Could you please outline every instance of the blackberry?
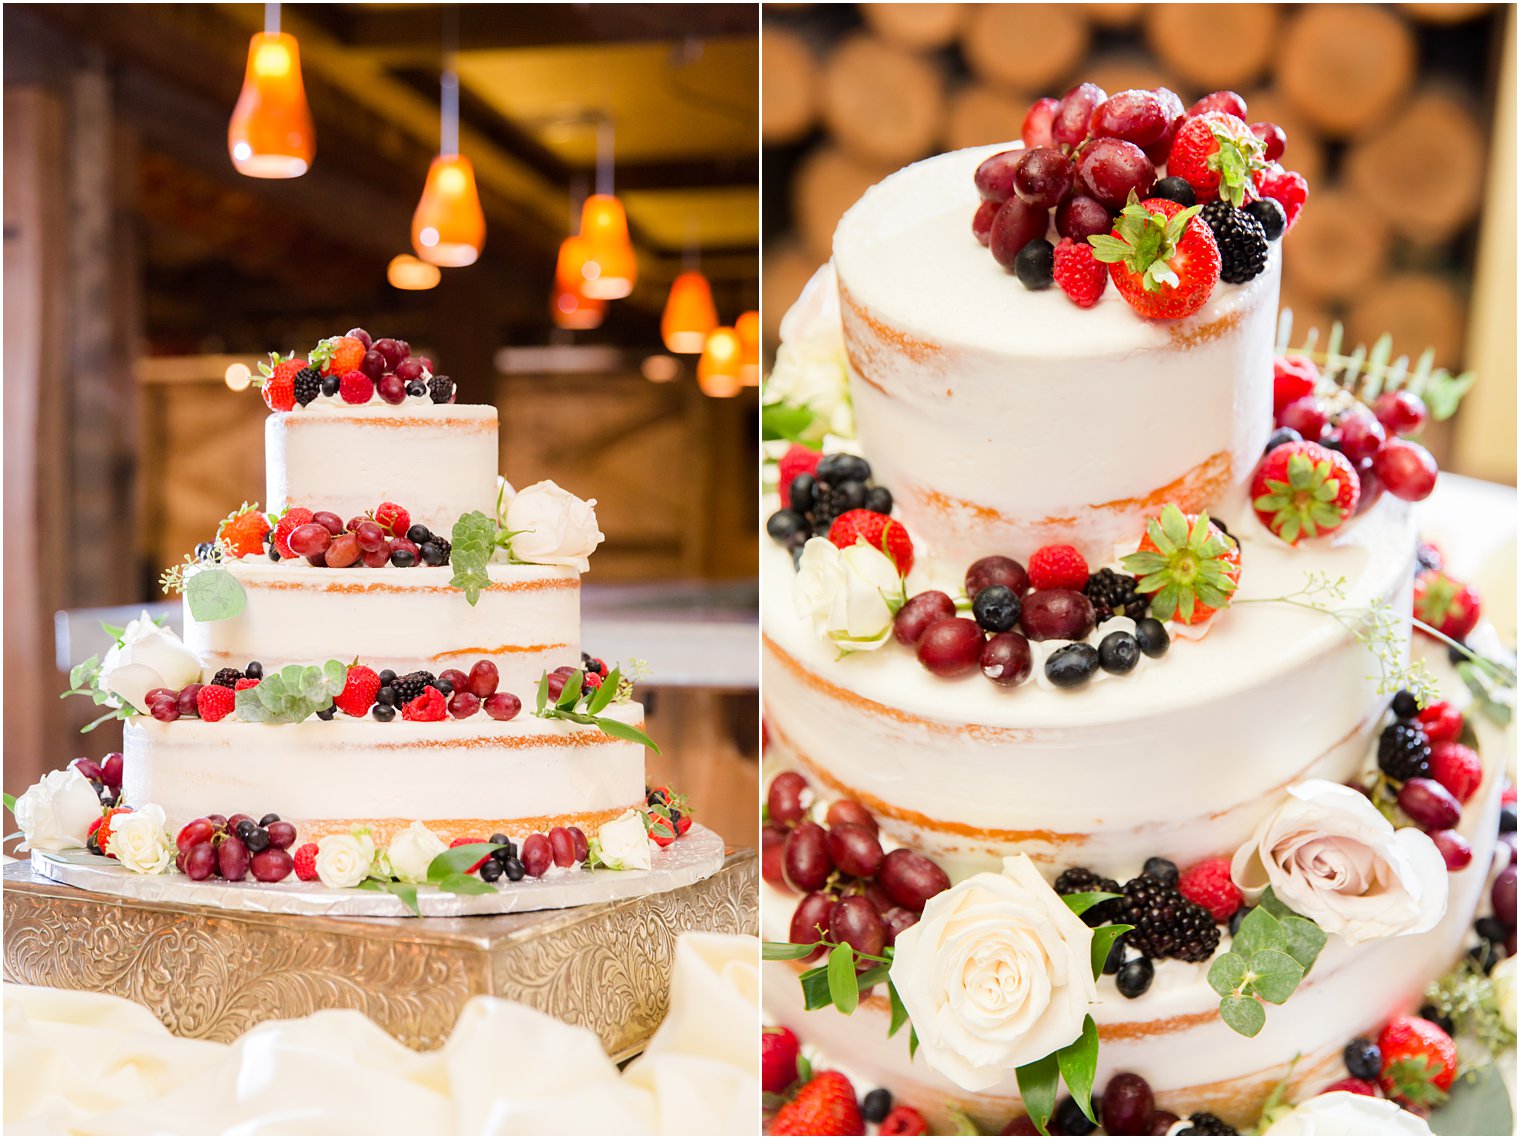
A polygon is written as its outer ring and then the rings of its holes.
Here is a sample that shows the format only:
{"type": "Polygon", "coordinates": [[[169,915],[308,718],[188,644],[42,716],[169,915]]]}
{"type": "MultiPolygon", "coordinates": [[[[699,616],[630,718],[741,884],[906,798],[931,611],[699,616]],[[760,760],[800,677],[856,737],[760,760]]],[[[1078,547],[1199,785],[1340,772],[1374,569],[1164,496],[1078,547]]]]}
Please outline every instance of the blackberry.
{"type": "Polygon", "coordinates": [[[1255,278],[1264,270],[1267,258],[1268,242],[1261,223],[1254,217],[1221,199],[1210,202],[1203,207],[1200,215],[1208,224],[1214,235],[1221,259],[1220,279],[1230,284],[1243,284],[1255,278]]]}
{"type": "Polygon", "coordinates": [[[1144,956],[1154,958],[1172,958],[1194,963],[1203,962],[1211,956],[1220,939],[1220,931],[1207,910],[1189,901],[1175,888],[1143,874],[1125,884],[1119,913],[1115,920],[1135,926],[1126,936],[1129,945],[1144,956]]]}
{"type": "Polygon", "coordinates": [[[1384,729],[1378,742],[1378,765],[1383,772],[1394,779],[1402,781],[1429,775],[1431,750],[1425,731],[1415,723],[1395,722],[1384,729]]]}
{"type": "Polygon", "coordinates": [[[1380,1074],[1382,1066],[1382,1058],[1379,1046],[1369,1039],[1358,1037],[1348,1043],[1343,1052],[1343,1060],[1350,1075],[1357,1079],[1376,1080],[1380,1074]]]}
{"type": "Polygon", "coordinates": [[[397,706],[404,706],[423,694],[423,690],[428,686],[437,687],[437,679],[433,674],[424,670],[417,670],[396,679],[391,687],[395,689],[397,706]]]}
{"type": "Polygon", "coordinates": [[[815,536],[826,536],[834,521],[841,515],[851,510],[863,508],[867,492],[864,481],[848,479],[836,485],[816,483],[814,493],[814,508],[812,514],[812,531],[815,536]]]}
{"type": "Polygon", "coordinates": [[[1183,1135],[1218,1136],[1232,1136],[1240,1134],[1237,1130],[1211,1113],[1205,1112],[1196,1112],[1189,1117],[1189,1125],[1176,1134],[1183,1135]]]}
{"type": "MultiPolygon", "coordinates": [[[[1101,892],[1119,894],[1121,890],[1117,882],[1100,876],[1085,867],[1075,867],[1063,871],[1056,879],[1053,887],[1058,894],[1063,895],[1082,893],[1101,892]]],[[[1099,903],[1086,910],[1081,916],[1085,924],[1094,927],[1116,919],[1122,899],[1111,899],[1099,903]]]]}
{"type": "Polygon", "coordinates": [[[216,685],[228,688],[235,688],[237,681],[244,678],[244,673],[236,668],[223,668],[217,672],[210,683],[216,685]]]}
{"type": "Polygon", "coordinates": [[[303,406],[308,404],[322,393],[323,378],[319,370],[308,366],[299,370],[294,377],[294,395],[297,402],[303,406]]]}
{"type": "Polygon", "coordinates": [[[428,394],[432,402],[436,404],[447,404],[453,402],[455,394],[455,384],[448,375],[435,375],[428,381],[427,388],[428,394]]]}
{"type": "Polygon", "coordinates": [[[1142,874],[1152,878],[1167,886],[1176,886],[1179,878],[1179,871],[1176,863],[1156,855],[1147,859],[1142,868],[1142,874]]]}
{"type": "Polygon", "coordinates": [[[1270,241],[1274,241],[1281,237],[1286,227],[1286,214],[1280,203],[1270,198],[1262,198],[1247,204],[1244,208],[1244,212],[1255,219],[1262,226],[1265,237],[1270,241]]]}
{"type": "Polygon", "coordinates": [[[1136,577],[1118,573],[1108,568],[1104,568],[1091,575],[1083,591],[1093,606],[1099,624],[1116,616],[1125,616],[1137,620],[1144,616],[1149,600],[1136,591],[1136,577]]]}

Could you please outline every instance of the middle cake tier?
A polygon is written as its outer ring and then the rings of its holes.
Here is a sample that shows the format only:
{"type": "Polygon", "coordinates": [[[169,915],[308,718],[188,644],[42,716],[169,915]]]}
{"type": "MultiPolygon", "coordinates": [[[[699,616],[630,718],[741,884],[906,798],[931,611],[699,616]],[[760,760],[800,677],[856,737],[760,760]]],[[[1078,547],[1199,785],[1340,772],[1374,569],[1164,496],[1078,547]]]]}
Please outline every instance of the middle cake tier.
{"type": "Polygon", "coordinates": [[[255,659],[268,668],[330,659],[357,660],[402,674],[420,669],[435,673],[454,667],[467,673],[475,661],[487,658],[498,666],[501,687],[527,702],[543,672],[580,662],[580,575],[573,569],[553,566],[494,564],[487,567],[490,583],[471,607],[464,592],[450,584],[452,567],[319,568],[249,557],[224,564],[247,594],[246,606],[238,616],[212,622],[197,621],[185,605],[185,644],[201,659],[206,680],[223,667],[241,668],[255,659]]]}

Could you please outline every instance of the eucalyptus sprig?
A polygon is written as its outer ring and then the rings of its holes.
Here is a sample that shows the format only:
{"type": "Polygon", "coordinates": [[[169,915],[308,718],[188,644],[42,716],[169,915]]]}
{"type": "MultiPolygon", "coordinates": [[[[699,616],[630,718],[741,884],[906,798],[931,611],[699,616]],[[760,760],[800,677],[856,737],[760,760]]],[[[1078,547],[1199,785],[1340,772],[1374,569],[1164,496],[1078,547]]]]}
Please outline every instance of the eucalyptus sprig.
{"type": "Polygon", "coordinates": [[[1451,1020],[1458,1030],[1453,1036],[1473,1038],[1493,1057],[1516,1044],[1516,1033],[1504,1023],[1502,1006],[1490,977],[1484,974],[1471,957],[1464,957],[1460,964],[1428,987],[1425,996],[1441,1015],[1451,1020]]]}
{"type": "Polygon", "coordinates": [[[1314,922],[1289,910],[1269,888],[1240,924],[1229,949],[1214,960],[1207,977],[1209,985],[1220,995],[1220,1018],[1241,1036],[1254,1037],[1266,1023],[1265,1003],[1281,1005],[1292,995],[1325,946],[1327,936],[1314,922]]]}
{"type": "MultiPolygon", "coordinates": [[[[112,720],[128,720],[139,713],[128,701],[101,685],[102,663],[100,656],[93,656],[71,668],[68,688],[60,694],[60,699],[76,695],[89,696],[95,705],[107,708],[105,713],[81,728],[81,734],[90,732],[102,724],[112,720]]],[[[101,627],[113,640],[117,647],[121,646],[125,628],[102,622],[101,627]]],[[[155,618],[153,623],[163,625],[163,619],[155,618]]]]}
{"type": "Polygon", "coordinates": [[[607,735],[641,744],[660,754],[659,746],[639,728],[600,714],[617,699],[623,680],[618,669],[614,667],[598,687],[587,693],[581,692],[586,677],[584,671],[578,670],[568,677],[558,698],[552,701],[549,697],[547,672],[542,673],[536,696],[536,715],[544,719],[558,719],[596,727],[607,735]]]}
{"type": "Polygon", "coordinates": [[[268,672],[258,684],[236,691],[235,710],[240,720],[247,722],[272,723],[298,723],[329,707],[342,692],[346,683],[348,666],[337,660],[330,660],[321,666],[290,664],[275,672],[268,672]]]}

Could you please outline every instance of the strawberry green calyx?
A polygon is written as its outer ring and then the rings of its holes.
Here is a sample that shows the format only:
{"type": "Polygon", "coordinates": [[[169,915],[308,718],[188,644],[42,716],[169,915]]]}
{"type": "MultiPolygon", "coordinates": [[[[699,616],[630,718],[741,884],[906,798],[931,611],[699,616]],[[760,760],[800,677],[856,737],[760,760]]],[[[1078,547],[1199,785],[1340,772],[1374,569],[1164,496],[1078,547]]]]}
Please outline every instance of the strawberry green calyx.
{"type": "Polygon", "coordinates": [[[1249,130],[1238,131],[1211,124],[1210,130],[1218,144],[1218,150],[1207,158],[1207,165],[1220,173],[1219,196],[1237,208],[1242,208],[1248,192],[1254,189],[1253,174],[1267,168],[1264,141],[1249,130]]]}
{"type": "Polygon", "coordinates": [[[297,358],[294,353],[283,355],[276,351],[269,354],[269,360],[258,362],[259,377],[253,378],[252,382],[254,387],[261,387],[264,381],[274,378],[277,370],[282,363],[287,363],[297,358]]]}
{"type": "Polygon", "coordinates": [[[1136,200],[1132,191],[1131,200],[1120,213],[1115,226],[1116,236],[1109,234],[1093,235],[1088,238],[1097,260],[1106,263],[1121,263],[1134,272],[1142,275],[1146,292],[1159,292],[1164,287],[1177,287],[1181,281],[1169,262],[1177,254],[1177,246],[1190,222],[1201,210],[1201,205],[1179,211],[1169,219],[1163,212],[1148,210],[1136,200]]]}
{"type": "Polygon", "coordinates": [[[1469,587],[1437,571],[1423,575],[1419,592],[1415,605],[1416,615],[1420,620],[1439,629],[1454,617],[1459,621],[1467,617],[1474,596],[1469,587]]]}
{"type": "Polygon", "coordinates": [[[1141,549],[1122,558],[1123,569],[1137,577],[1136,590],[1151,595],[1151,614],[1162,621],[1176,617],[1184,623],[1192,623],[1196,609],[1217,610],[1228,606],[1236,589],[1240,563],[1238,546],[1231,538],[1212,525],[1206,513],[1200,513],[1191,521],[1174,503],[1166,505],[1158,518],[1149,520],[1141,549]]]}
{"type": "Polygon", "coordinates": [[[1253,506],[1260,514],[1272,516],[1268,526],[1283,540],[1293,544],[1303,537],[1313,538],[1338,527],[1345,520],[1346,510],[1341,504],[1343,481],[1333,462],[1327,459],[1316,461],[1306,454],[1294,454],[1287,460],[1286,479],[1265,479],[1267,492],[1253,500],[1253,506]]]}

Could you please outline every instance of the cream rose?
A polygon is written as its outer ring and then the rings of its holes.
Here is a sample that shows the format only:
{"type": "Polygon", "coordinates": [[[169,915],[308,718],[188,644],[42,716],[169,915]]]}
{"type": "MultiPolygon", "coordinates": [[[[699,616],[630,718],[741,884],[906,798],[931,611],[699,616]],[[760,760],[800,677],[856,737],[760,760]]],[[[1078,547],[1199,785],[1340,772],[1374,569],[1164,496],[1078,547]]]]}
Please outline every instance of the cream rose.
{"type": "Polygon", "coordinates": [[[86,844],[90,826],[103,815],[99,796],[88,780],[74,767],[48,772],[38,783],[34,784],[15,801],[13,813],[25,839],[18,847],[19,851],[35,850],[49,852],[83,848],[86,844]]]}
{"type": "Polygon", "coordinates": [[[504,524],[508,532],[512,557],[522,563],[573,567],[584,574],[589,568],[588,557],[605,538],[598,526],[594,509],[595,500],[582,500],[547,479],[525,488],[511,497],[505,508],[504,524]]]}
{"type": "Polygon", "coordinates": [[[1396,1103],[1382,1098],[1343,1091],[1335,1091],[1316,1096],[1296,1106],[1278,1118],[1263,1132],[1263,1136],[1429,1136],[1433,1134],[1423,1119],[1398,1107],[1396,1103]]]}
{"type": "Polygon", "coordinates": [[[1288,800],[1261,823],[1250,841],[1235,853],[1231,876],[1253,901],[1270,885],[1282,903],[1351,943],[1429,931],[1444,917],[1449,879],[1442,857],[1428,836],[1413,827],[1395,829],[1361,792],[1326,780],[1311,780],[1288,787],[1288,800]]]}
{"type": "Polygon", "coordinates": [[[637,812],[631,810],[618,818],[603,824],[598,830],[595,837],[599,860],[609,868],[619,870],[651,869],[651,845],[644,822],[637,812]]]}
{"type": "Polygon", "coordinates": [[[330,834],[319,840],[315,866],[320,882],[331,888],[354,888],[370,874],[376,853],[374,843],[368,832],[330,834]]]}
{"type": "Polygon", "coordinates": [[[1097,991],[1090,960],[1092,932],[1041,877],[1026,854],[1004,859],[1003,872],[977,874],[931,899],[918,922],[897,937],[890,975],[920,1040],[920,1053],[934,1069],[968,1092],[979,1092],[1010,1081],[1015,1068],[1048,1056],[1077,1039],[1097,991]]]}
{"type": "Polygon", "coordinates": [[[165,872],[173,862],[175,849],[169,838],[165,814],[162,808],[155,804],[147,804],[129,813],[113,814],[106,853],[112,855],[124,866],[135,873],[153,875],[165,872]]]}
{"type": "Polygon", "coordinates": [[[148,711],[145,698],[148,692],[159,687],[179,690],[200,679],[200,662],[173,631],[159,626],[144,610],[139,617],[129,622],[118,641],[102,659],[99,680],[100,687],[115,694],[134,710],[143,713],[148,711]]]}
{"type": "Polygon", "coordinates": [[[879,648],[891,635],[894,616],[905,600],[905,586],[894,562],[884,553],[861,540],[842,551],[826,538],[812,538],[805,544],[793,585],[794,603],[799,616],[812,622],[816,633],[846,651],[864,651],[879,648]]]}
{"type": "Polygon", "coordinates": [[[447,845],[419,821],[413,821],[409,827],[395,836],[390,843],[387,850],[389,868],[395,877],[405,882],[423,882],[427,880],[428,867],[436,856],[448,849],[447,845]]]}
{"type": "Polygon", "coordinates": [[[780,346],[765,388],[765,402],[782,402],[810,408],[816,415],[808,435],[814,443],[826,433],[849,437],[854,435],[854,418],[848,383],[848,372],[838,294],[838,281],[831,262],[818,270],[783,318],[780,329],[780,346]]]}
{"type": "Polygon", "coordinates": [[[1498,963],[1490,974],[1493,993],[1501,1021],[1511,1033],[1516,1032],[1517,1016],[1516,957],[1507,957],[1498,963]]]}

